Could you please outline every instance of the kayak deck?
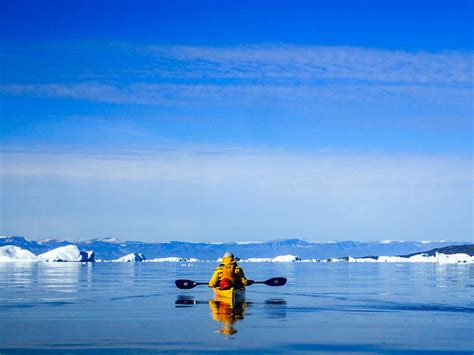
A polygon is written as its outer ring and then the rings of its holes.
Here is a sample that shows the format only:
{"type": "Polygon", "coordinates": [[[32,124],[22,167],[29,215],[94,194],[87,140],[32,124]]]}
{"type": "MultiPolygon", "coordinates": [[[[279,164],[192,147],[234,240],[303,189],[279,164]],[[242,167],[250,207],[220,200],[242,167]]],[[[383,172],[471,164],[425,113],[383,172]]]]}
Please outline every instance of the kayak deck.
{"type": "Polygon", "coordinates": [[[221,301],[233,304],[241,303],[245,301],[245,288],[238,289],[232,288],[226,290],[222,290],[219,288],[213,288],[214,294],[214,298],[219,301],[221,301]]]}

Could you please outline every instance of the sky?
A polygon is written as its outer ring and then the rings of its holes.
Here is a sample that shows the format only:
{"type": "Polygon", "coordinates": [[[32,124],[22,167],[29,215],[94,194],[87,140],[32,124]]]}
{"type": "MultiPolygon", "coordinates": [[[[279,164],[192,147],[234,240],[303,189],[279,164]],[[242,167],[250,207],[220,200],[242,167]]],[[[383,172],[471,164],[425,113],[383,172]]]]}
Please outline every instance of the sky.
{"type": "Polygon", "coordinates": [[[0,1],[0,164],[0,234],[28,237],[70,239],[116,237],[123,240],[162,241],[261,241],[296,237],[308,240],[473,240],[473,140],[473,4],[469,1],[188,1],[0,1]]]}

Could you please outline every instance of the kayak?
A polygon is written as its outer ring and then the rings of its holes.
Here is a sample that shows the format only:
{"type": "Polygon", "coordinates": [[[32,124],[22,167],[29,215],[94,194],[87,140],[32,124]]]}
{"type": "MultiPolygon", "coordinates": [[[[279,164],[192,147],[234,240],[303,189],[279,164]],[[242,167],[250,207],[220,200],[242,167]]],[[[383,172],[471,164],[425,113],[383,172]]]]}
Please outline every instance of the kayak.
{"type": "Polygon", "coordinates": [[[244,302],[245,300],[245,288],[235,289],[236,288],[231,288],[226,290],[222,290],[219,288],[214,288],[214,296],[215,300],[226,302],[232,304],[232,305],[244,302]]]}

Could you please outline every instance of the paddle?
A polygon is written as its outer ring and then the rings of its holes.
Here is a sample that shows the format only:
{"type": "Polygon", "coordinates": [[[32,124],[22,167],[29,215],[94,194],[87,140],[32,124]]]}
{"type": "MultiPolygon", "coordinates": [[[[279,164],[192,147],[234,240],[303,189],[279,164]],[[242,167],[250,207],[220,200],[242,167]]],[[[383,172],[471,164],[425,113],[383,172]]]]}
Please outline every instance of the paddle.
{"type": "MultiPolygon", "coordinates": [[[[175,281],[176,286],[181,289],[191,289],[199,285],[206,285],[209,283],[201,282],[196,282],[191,280],[181,279],[175,281]]],[[[287,280],[286,278],[282,277],[277,277],[275,278],[271,278],[265,281],[257,281],[253,283],[256,284],[264,284],[268,286],[282,286],[286,284],[287,280]]]]}
{"type": "Polygon", "coordinates": [[[265,281],[257,281],[253,283],[256,284],[264,284],[268,286],[282,286],[286,284],[287,280],[286,278],[282,277],[277,277],[275,278],[271,278],[265,281]]]}

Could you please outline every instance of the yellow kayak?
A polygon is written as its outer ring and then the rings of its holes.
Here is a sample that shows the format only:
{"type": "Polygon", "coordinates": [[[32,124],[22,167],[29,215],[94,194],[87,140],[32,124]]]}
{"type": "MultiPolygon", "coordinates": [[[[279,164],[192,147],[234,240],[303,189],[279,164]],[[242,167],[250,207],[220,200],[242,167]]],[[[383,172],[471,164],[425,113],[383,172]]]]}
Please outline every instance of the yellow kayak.
{"type": "Polygon", "coordinates": [[[222,290],[219,288],[214,288],[214,295],[215,300],[226,302],[232,304],[236,304],[241,303],[245,301],[245,288],[238,289],[232,288],[226,290],[222,290]]]}

